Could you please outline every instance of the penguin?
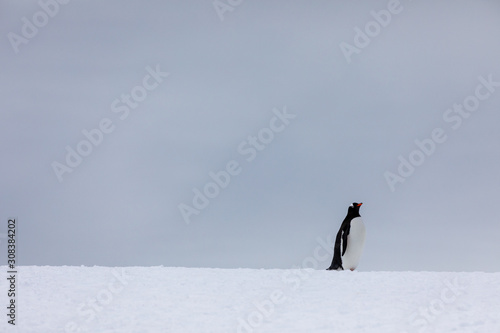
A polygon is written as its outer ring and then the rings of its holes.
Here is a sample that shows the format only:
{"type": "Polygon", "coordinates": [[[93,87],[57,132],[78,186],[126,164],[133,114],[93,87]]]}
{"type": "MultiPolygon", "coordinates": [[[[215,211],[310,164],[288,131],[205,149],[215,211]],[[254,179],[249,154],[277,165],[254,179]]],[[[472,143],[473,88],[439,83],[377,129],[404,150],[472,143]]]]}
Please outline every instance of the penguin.
{"type": "Polygon", "coordinates": [[[327,270],[346,270],[348,269],[352,271],[357,267],[364,247],[366,232],[365,226],[359,212],[362,203],[354,203],[348,207],[347,215],[341,225],[336,237],[334,248],[334,254],[331,265],[327,270]]]}

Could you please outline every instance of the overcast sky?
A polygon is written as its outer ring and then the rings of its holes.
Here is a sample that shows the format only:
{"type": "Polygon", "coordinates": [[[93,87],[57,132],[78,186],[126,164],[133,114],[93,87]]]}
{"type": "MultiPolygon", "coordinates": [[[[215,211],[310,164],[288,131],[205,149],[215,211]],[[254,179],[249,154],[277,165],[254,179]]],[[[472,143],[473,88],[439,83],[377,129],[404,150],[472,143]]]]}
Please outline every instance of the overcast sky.
{"type": "Polygon", "coordinates": [[[71,265],[287,268],[317,261],[316,269],[327,269],[332,258],[317,250],[323,240],[331,243],[352,201],[363,202],[361,213],[367,228],[367,245],[358,270],[500,271],[500,146],[500,3],[496,1],[221,1],[215,4],[211,1],[76,1],[43,7],[37,2],[8,0],[0,2],[0,44],[2,110],[0,114],[0,163],[1,259],[5,264],[5,231],[8,217],[18,217],[19,262],[26,265],[71,265]]]}

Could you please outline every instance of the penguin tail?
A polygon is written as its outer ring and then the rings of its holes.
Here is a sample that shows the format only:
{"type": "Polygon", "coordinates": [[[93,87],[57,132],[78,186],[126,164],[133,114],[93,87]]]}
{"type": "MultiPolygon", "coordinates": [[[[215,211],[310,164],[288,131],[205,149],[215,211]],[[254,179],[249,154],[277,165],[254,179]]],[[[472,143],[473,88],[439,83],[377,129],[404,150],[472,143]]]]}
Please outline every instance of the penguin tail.
{"type": "Polygon", "coordinates": [[[326,269],[328,270],[344,270],[344,269],[341,264],[333,264],[328,268],[326,269]]]}

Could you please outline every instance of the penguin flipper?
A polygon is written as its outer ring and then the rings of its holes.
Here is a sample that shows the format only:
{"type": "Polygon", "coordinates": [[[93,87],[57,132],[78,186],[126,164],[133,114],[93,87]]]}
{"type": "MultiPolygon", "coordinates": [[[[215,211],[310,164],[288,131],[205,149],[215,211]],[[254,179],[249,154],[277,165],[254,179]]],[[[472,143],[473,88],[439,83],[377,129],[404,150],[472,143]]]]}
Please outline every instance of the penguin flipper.
{"type": "Polygon", "coordinates": [[[345,253],[347,248],[348,239],[348,237],[350,230],[350,224],[343,233],[342,238],[342,257],[345,253]]]}

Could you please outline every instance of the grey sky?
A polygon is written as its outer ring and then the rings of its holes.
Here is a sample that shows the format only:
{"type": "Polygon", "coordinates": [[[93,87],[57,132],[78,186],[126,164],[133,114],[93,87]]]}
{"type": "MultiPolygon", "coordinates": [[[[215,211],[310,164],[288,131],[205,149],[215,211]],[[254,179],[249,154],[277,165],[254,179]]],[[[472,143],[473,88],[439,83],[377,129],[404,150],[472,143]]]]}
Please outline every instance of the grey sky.
{"type": "MultiPolygon", "coordinates": [[[[152,265],[206,267],[288,268],[312,255],[318,237],[334,236],[352,201],[364,202],[361,212],[367,227],[367,243],[359,270],[500,270],[499,214],[500,198],[499,153],[500,87],[479,88],[483,97],[456,129],[442,117],[452,107],[475,95],[481,77],[500,83],[500,4],[496,1],[401,1],[385,28],[376,22],[368,45],[346,59],[339,44],[355,45],[356,26],[362,30],[375,19],[371,11],[379,12],[398,3],[389,1],[244,1],[222,14],[222,21],[211,1],[140,1],[72,2],[60,4],[56,13],[15,51],[8,33],[22,34],[25,16],[32,24],[34,15],[43,20],[39,3],[13,0],[0,3],[2,111],[0,115],[1,189],[2,234],[9,216],[19,217],[20,261],[27,265],[152,265]],[[192,206],[193,188],[201,189],[212,180],[208,173],[221,171],[234,159],[242,170],[187,225],[177,207],[182,203],[192,206]],[[54,160],[64,165],[68,146],[74,150],[85,137],[81,131],[95,129],[103,119],[109,119],[113,128],[81,163],[59,181],[52,167],[54,160]],[[392,192],[383,174],[397,172],[400,154],[406,159],[418,148],[414,141],[427,139],[439,127],[447,138],[392,192]],[[269,126],[275,112],[285,109],[295,117],[249,162],[237,147],[269,126]],[[123,108],[122,95],[134,92],[148,94],[122,121],[123,111],[112,112],[115,99],[123,108]],[[157,68],[170,74],[150,90],[142,89],[144,77],[157,68]]],[[[317,268],[327,268],[330,257],[317,268]]],[[[156,81],[151,77],[146,84],[152,86],[156,81]]]]}

